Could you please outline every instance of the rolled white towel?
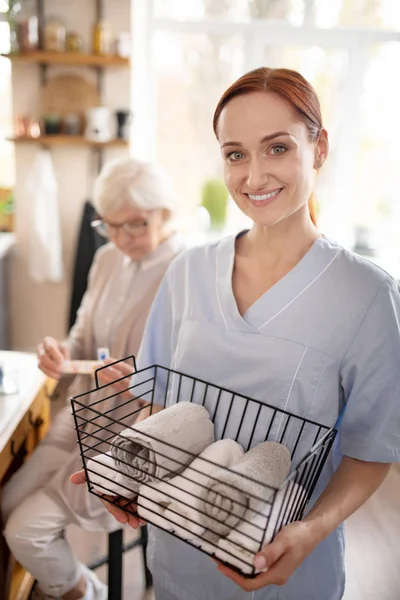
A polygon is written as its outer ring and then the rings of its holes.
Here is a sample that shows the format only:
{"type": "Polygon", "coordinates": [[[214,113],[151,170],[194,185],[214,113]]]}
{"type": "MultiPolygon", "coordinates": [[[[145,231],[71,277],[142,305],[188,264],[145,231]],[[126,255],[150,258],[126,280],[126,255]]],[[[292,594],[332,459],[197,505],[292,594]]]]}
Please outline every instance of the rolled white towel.
{"type": "Polygon", "coordinates": [[[119,496],[127,498],[133,498],[136,494],[136,484],[134,480],[116,470],[115,461],[113,457],[108,453],[99,455],[88,461],[86,466],[88,473],[90,483],[97,492],[112,496],[119,496]]]}
{"type": "Polygon", "coordinates": [[[163,486],[167,483],[163,481],[155,481],[140,487],[140,491],[137,500],[137,506],[138,514],[145,520],[167,531],[173,531],[174,527],[174,523],[164,517],[171,499],[165,494],[163,486]]]}
{"type": "Polygon", "coordinates": [[[201,509],[200,524],[220,537],[225,537],[237,524],[249,507],[252,500],[268,501],[283,482],[289,471],[291,463],[291,457],[289,451],[284,445],[273,442],[264,442],[251,449],[243,457],[231,470],[223,469],[215,475],[216,479],[212,481],[208,489],[203,492],[201,509]]]}
{"type": "Polygon", "coordinates": [[[244,518],[228,536],[218,542],[219,549],[216,553],[217,558],[234,566],[246,574],[252,574],[254,567],[254,556],[260,551],[260,545],[263,546],[271,542],[276,528],[280,529],[292,520],[294,513],[303,502],[306,496],[304,488],[290,480],[276,495],[271,509],[271,503],[255,503],[253,508],[249,508],[245,513],[244,518]]]}
{"type": "MultiPolygon", "coordinates": [[[[201,497],[202,491],[209,486],[213,476],[220,470],[221,466],[228,467],[235,465],[243,456],[244,452],[241,446],[231,439],[223,439],[212,444],[199,455],[182,474],[169,480],[141,486],[138,501],[138,512],[141,517],[169,531],[173,531],[182,538],[193,541],[198,539],[198,544],[207,543],[203,536],[205,532],[205,527],[199,524],[199,512],[202,504],[201,497]]],[[[216,545],[219,539],[214,539],[216,545]]]]}
{"type": "Polygon", "coordinates": [[[105,454],[101,454],[88,461],[87,469],[93,472],[89,479],[97,491],[110,490],[110,478],[117,485],[112,488],[114,492],[127,498],[133,498],[138,492],[141,484],[172,477],[183,470],[197,455],[214,442],[214,426],[205,407],[189,402],[179,402],[124,430],[111,441],[111,450],[105,454]],[[124,487],[128,488],[123,494],[124,487]]]}

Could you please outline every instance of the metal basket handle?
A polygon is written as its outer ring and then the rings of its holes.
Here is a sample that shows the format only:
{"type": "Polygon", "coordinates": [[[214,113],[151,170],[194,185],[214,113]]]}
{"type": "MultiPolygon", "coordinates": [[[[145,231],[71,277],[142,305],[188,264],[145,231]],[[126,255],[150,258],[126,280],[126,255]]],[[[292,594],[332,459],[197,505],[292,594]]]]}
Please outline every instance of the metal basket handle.
{"type": "MultiPolygon", "coordinates": [[[[96,369],[94,373],[95,379],[96,388],[97,390],[101,387],[99,384],[98,377],[98,373],[102,370],[106,369],[122,362],[126,362],[130,359],[132,359],[134,372],[138,371],[137,370],[135,357],[133,354],[122,359],[117,360],[113,362],[103,366],[96,369]]],[[[124,377],[120,378],[123,379],[124,377]]]]}

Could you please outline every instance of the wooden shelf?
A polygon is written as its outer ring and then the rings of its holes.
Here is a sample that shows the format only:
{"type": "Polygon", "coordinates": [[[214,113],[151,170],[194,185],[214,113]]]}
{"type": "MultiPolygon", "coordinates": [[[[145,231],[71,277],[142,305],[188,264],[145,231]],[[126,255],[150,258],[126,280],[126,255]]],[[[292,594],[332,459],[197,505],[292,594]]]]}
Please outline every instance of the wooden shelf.
{"type": "Polygon", "coordinates": [[[13,61],[22,63],[35,64],[80,66],[95,67],[128,67],[130,63],[130,59],[117,56],[106,56],[84,53],[62,53],[42,51],[31,51],[33,52],[18,54],[1,54],[1,56],[8,58],[13,61]]]}
{"type": "Polygon", "coordinates": [[[49,146],[80,146],[97,147],[101,148],[106,147],[125,147],[129,144],[127,141],[119,139],[114,139],[107,142],[96,142],[89,140],[82,136],[61,135],[44,135],[37,138],[27,137],[23,136],[19,137],[8,138],[8,140],[17,143],[38,143],[49,146]]]}

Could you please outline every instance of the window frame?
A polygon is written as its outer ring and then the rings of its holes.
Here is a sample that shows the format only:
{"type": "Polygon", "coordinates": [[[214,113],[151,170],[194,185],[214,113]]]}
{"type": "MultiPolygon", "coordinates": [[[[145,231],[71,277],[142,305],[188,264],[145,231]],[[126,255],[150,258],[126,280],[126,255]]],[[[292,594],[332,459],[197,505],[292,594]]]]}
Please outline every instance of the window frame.
{"type": "MultiPolygon", "coordinates": [[[[229,19],[176,20],[171,18],[159,18],[155,16],[154,0],[134,0],[132,14],[133,22],[134,58],[139,57],[141,62],[146,64],[146,74],[142,79],[133,77],[133,84],[135,92],[133,109],[147,126],[142,128],[142,133],[136,130],[133,145],[149,159],[155,159],[157,142],[156,138],[157,122],[156,105],[154,99],[155,73],[152,46],[153,35],[158,31],[173,32],[186,34],[231,35],[238,34],[244,36],[244,58],[245,72],[256,67],[261,45],[271,44],[310,47],[334,48],[348,52],[348,68],[341,98],[341,106],[345,106],[339,134],[334,142],[338,159],[334,171],[335,189],[347,190],[350,197],[355,185],[357,154],[354,147],[359,138],[360,126],[360,114],[357,109],[363,90],[363,83],[368,68],[370,47],[377,43],[400,42],[400,31],[346,27],[320,28],[313,23],[316,0],[305,0],[303,19],[303,24],[295,26],[284,21],[260,19],[239,22],[229,19]],[[137,28],[140,18],[142,27],[137,28]]],[[[336,201],[335,208],[343,223],[347,221],[348,205],[349,197],[344,194],[336,201]]]]}

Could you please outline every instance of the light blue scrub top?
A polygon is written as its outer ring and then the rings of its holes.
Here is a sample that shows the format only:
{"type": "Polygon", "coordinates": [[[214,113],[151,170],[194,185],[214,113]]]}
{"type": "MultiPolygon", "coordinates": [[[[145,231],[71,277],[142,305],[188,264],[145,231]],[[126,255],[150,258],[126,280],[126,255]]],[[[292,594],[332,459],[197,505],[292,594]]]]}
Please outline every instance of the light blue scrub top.
{"type": "MultiPolygon", "coordinates": [[[[298,264],[249,308],[243,316],[239,314],[232,289],[235,236],[216,243],[189,250],[173,261],[162,283],[149,316],[138,361],[138,369],[158,363],[265,402],[328,426],[334,426],[343,406],[346,405],[336,452],[362,460],[387,463],[400,461],[400,297],[398,284],[383,270],[323,237],[319,238],[298,264]]],[[[253,598],[218,571],[214,562],[206,555],[155,527],[151,527],[148,551],[149,565],[153,573],[157,600],[243,600],[253,598]]],[[[283,587],[270,586],[254,593],[255,600],[339,600],[345,591],[343,527],[324,540],[304,562],[283,587]]],[[[332,453],[322,473],[312,503],[318,497],[333,473],[332,453]]]]}

